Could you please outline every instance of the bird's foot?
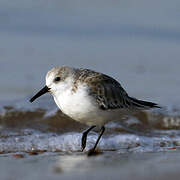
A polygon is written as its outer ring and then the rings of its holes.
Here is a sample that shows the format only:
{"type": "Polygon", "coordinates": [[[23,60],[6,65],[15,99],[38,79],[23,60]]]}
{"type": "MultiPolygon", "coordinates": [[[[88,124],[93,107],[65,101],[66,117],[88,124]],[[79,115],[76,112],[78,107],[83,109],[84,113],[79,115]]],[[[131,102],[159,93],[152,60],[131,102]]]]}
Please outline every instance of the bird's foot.
{"type": "Polygon", "coordinates": [[[94,156],[99,155],[103,153],[100,149],[95,149],[94,148],[90,149],[87,153],[87,156],[94,156]]]}

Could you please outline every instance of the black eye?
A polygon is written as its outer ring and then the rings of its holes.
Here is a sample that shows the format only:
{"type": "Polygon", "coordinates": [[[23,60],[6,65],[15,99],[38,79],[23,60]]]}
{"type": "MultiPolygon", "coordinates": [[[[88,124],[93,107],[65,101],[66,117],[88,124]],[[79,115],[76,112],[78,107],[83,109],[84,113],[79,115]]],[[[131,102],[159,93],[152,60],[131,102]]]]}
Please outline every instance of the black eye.
{"type": "Polygon", "coordinates": [[[62,79],[59,77],[57,77],[53,80],[56,82],[60,81],[62,79]]]}

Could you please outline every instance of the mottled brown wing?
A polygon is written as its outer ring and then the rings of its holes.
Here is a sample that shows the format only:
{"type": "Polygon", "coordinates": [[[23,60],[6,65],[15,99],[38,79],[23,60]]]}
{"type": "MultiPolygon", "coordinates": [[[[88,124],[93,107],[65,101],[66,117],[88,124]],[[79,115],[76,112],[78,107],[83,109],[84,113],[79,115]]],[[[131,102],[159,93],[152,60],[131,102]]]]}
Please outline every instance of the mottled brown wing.
{"type": "Polygon", "coordinates": [[[122,87],[119,82],[107,75],[100,73],[87,69],[76,69],[76,74],[75,78],[76,80],[74,84],[74,91],[76,91],[77,87],[77,86],[80,82],[83,83],[87,83],[89,87],[89,93],[95,98],[98,105],[100,109],[106,110],[111,109],[133,108],[144,109],[155,108],[159,108],[159,106],[155,103],[139,100],[135,98],[131,97],[129,97],[125,90],[122,87]]]}
{"type": "Polygon", "coordinates": [[[132,105],[130,103],[129,100],[128,95],[124,89],[122,87],[119,82],[118,82],[114,79],[106,75],[102,74],[97,74],[95,77],[87,79],[86,80],[90,88],[90,94],[94,96],[100,108],[104,110],[112,109],[125,108],[126,108],[132,105]]]}

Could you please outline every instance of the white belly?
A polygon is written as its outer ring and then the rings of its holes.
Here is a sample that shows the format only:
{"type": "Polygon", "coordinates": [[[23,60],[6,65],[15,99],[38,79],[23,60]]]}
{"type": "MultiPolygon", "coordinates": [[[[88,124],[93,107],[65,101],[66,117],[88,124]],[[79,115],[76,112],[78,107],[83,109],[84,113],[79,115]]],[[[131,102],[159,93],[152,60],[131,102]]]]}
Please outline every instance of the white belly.
{"type": "Polygon", "coordinates": [[[63,113],[67,115],[73,119],[80,122],[91,126],[92,125],[102,126],[103,125],[114,118],[117,120],[119,112],[118,114],[114,112],[110,111],[108,111],[100,110],[94,98],[89,96],[86,90],[86,87],[81,87],[83,88],[78,88],[78,89],[75,94],[74,92],[73,94],[71,90],[67,90],[57,96],[54,96],[54,99],[56,103],[63,113]]]}

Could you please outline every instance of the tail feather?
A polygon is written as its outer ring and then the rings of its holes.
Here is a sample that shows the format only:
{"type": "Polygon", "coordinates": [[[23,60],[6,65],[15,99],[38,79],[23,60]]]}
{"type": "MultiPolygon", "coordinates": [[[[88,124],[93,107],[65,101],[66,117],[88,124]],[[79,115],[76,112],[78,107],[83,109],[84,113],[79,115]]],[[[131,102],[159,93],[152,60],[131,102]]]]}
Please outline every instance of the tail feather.
{"type": "Polygon", "coordinates": [[[136,107],[141,108],[160,108],[162,107],[158,106],[158,104],[151,102],[140,100],[139,100],[135,98],[129,97],[129,99],[130,99],[132,104],[136,107]]]}

